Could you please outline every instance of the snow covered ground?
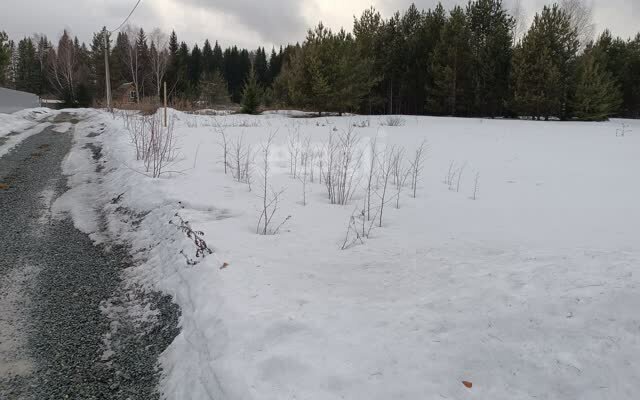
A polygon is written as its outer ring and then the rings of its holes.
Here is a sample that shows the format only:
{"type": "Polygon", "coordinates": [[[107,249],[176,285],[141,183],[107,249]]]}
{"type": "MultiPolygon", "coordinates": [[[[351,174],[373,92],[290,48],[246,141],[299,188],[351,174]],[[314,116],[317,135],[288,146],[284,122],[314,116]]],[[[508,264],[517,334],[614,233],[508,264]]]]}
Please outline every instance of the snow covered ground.
{"type": "Polygon", "coordinates": [[[0,112],[0,157],[7,153],[23,140],[33,135],[41,132],[50,124],[44,121],[44,120],[58,112],[45,108],[36,108],[19,111],[9,114],[0,112]]]}
{"type": "Polygon", "coordinates": [[[640,372],[640,276],[637,272],[640,260],[640,121],[628,121],[624,138],[616,134],[623,121],[602,123],[546,122],[418,117],[402,117],[403,126],[381,126],[387,117],[290,118],[291,112],[254,116],[196,116],[173,112],[179,149],[177,159],[158,180],[145,175],[121,118],[88,109],[75,129],[76,143],[64,166],[74,189],[53,206],[57,212],[74,210],[75,225],[98,238],[99,224],[89,212],[78,212],[78,202],[108,211],[110,233],[132,242],[140,265],[126,272],[131,280],[171,293],[182,309],[181,333],[162,357],[164,393],[167,399],[587,399],[635,399],[640,372]],[[363,146],[376,136],[379,151],[397,144],[411,154],[425,138],[430,145],[416,199],[409,196],[408,187],[402,191],[399,210],[391,203],[386,206],[383,226],[372,230],[371,237],[345,251],[341,249],[350,215],[362,200],[364,179],[349,206],[330,205],[324,185],[308,183],[307,204],[302,206],[302,184],[291,177],[286,138],[296,129],[314,145],[324,144],[330,132],[340,132],[353,124],[363,146]],[[260,212],[259,157],[255,157],[253,190],[224,173],[220,126],[231,143],[241,137],[256,152],[270,133],[277,132],[270,162],[273,188],[285,188],[275,220],[291,217],[276,236],[262,236],[254,233],[260,212]],[[184,257],[194,258],[195,245],[170,222],[176,213],[204,235],[214,253],[192,267],[184,257]],[[443,183],[453,162],[453,171],[464,167],[459,187],[443,183]],[[100,159],[86,146],[88,142],[102,147],[100,159]],[[480,185],[476,200],[472,199],[476,174],[480,185]]]}

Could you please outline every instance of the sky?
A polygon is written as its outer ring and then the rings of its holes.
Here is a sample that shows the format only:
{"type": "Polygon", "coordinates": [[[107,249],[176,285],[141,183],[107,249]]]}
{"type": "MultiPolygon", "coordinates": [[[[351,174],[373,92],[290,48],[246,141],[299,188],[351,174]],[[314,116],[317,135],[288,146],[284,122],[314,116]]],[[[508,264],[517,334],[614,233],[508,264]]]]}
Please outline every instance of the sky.
{"type": "MultiPolygon", "coordinates": [[[[143,0],[129,21],[133,25],[143,27],[147,32],[159,27],[165,33],[175,29],[180,41],[185,41],[190,45],[203,43],[205,39],[218,40],[223,47],[234,44],[251,49],[261,46],[270,47],[304,40],[306,30],[321,21],[333,29],[344,28],[351,31],[354,15],[360,15],[364,9],[373,6],[386,18],[397,10],[404,10],[411,4],[411,0],[247,0],[143,0]]],[[[0,9],[0,31],[5,30],[13,40],[39,33],[44,33],[55,42],[65,28],[69,30],[82,41],[90,42],[93,33],[105,25],[110,29],[116,28],[129,13],[136,0],[3,0],[0,9]]],[[[593,4],[593,17],[597,33],[607,27],[616,35],[624,37],[634,36],[640,29],[640,0],[583,0],[593,4]]],[[[549,4],[553,0],[520,0],[529,18],[545,4],[549,4]]],[[[438,0],[414,0],[417,7],[422,9],[433,8],[438,0]]],[[[456,4],[466,4],[466,1],[441,0],[447,10],[456,4]]],[[[514,0],[504,0],[508,9],[514,0]]]]}

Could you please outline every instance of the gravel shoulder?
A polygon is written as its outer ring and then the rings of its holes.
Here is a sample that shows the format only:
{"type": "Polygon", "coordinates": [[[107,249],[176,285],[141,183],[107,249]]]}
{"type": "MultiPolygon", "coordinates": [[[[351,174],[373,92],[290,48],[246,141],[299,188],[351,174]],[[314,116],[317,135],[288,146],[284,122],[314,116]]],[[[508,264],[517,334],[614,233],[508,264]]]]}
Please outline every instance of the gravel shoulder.
{"type": "Polygon", "coordinates": [[[67,190],[66,177],[62,174],[61,163],[71,148],[73,128],[78,121],[71,114],[61,114],[43,132],[27,138],[11,152],[0,158],[0,336],[0,399],[158,399],[157,385],[160,374],[157,365],[157,358],[179,332],[177,327],[179,311],[168,296],[146,291],[122,280],[122,271],[132,265],[127,246],[109,242],[96,246],[87,235],[76,229],[69,218],[53,218],[50,210],[52,202],[67,190]],[[63,124],[69,128],[59,129],[63,124]]]}

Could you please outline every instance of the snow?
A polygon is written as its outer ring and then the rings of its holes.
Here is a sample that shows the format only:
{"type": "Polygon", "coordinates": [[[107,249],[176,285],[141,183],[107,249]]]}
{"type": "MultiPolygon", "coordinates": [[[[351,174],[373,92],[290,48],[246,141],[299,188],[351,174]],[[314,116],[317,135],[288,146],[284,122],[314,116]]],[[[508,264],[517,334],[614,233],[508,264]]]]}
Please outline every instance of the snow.
{"type": "Polygon", "coordinates": [[[85,111],[86,120],[76,126],[74,150],[64,164],[72,189],[53,205],[71,212],[77,227],[92,233],[98,232],[97,215],[72,214],[86,204],[106,212],[109,235],[132,242],[138,266],[126,271],[127,278],[173,295],[182,309],[180,334],[162,356],[162,389],[167,399],[416,399],[420,398],[481,399],[635,399],[635,380],[640,374],[639,277],[636,270],[639,262],[640,188],[640,121],[627,121],[632,132],[623,137],[615,136],[621,122],[594,123],[407,117],[402,127],[381,126],[386,117],[355,117],[289,118],[290,112],[253,116],[197,116],[170,111],[175,119],[180,153],[170,172],[157,180],[146,176],[120,120],[100,111],[85,111]],[[426,138],[430,146],[416,200],[403,191],[400,210],[388,204],[384,223],[364,244],[340,251],[349,218],[363,193],[348,206],[328,205],[324,185],[309,183],[308,204],[303,207],[301,183],[288,176],[287,135],[296,126],[316,144],[324,143],[329,132],[354,125],[364,144],[377,135],[378,146],[401,145],[410,153],[426,138]],[[292,216],[278,236],[255,235],[260,202],[256,178],[252,190],[223,173],[219,126],[231,141],[241,137],[255,149],[271,132],[278,131],[271,160],[273,188],[285,188],[277,221],[292,216]],[[215,253],[194,266],[187,266],[181,251],[194,258],[194,244],[169,221],[177,213],[199,231],[215,253]],[[442,183],[452,161],[458,169],[465,164],[459,193],[442,183]],[[86,143],[101,144],[103,173],[97,173],[86,143]],[[471,200],[476,172],[479,176],[479,199],[471,200]]]}
{"type": "Polygon", "coordinates": [[[42,132],[50,123],[43,121],[58,112],[44,108],[36,108],[18,111],[12,114],[8,114],[0,113],[0,157],[5,155],[22,141],[35,134],[42,132]]]}

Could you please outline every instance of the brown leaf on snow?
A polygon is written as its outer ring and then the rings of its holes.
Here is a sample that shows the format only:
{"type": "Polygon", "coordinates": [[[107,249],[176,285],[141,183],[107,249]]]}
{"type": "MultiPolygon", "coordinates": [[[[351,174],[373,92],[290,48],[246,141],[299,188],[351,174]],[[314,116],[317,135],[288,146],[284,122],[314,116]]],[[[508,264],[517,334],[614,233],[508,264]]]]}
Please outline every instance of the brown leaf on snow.
{"type": "Polygon", "coordinates": [[[467,381],[462,381],[463,385],[468,388],[471,388],[473,384],[471,383],[473,382],[467,381]]]}
{"type": "Polygon", "coordinates": [[[221,265],[220,269],[224,269],[228,266],[230,265],[226,262],[224,262],[222,266],[221,265]]]}

